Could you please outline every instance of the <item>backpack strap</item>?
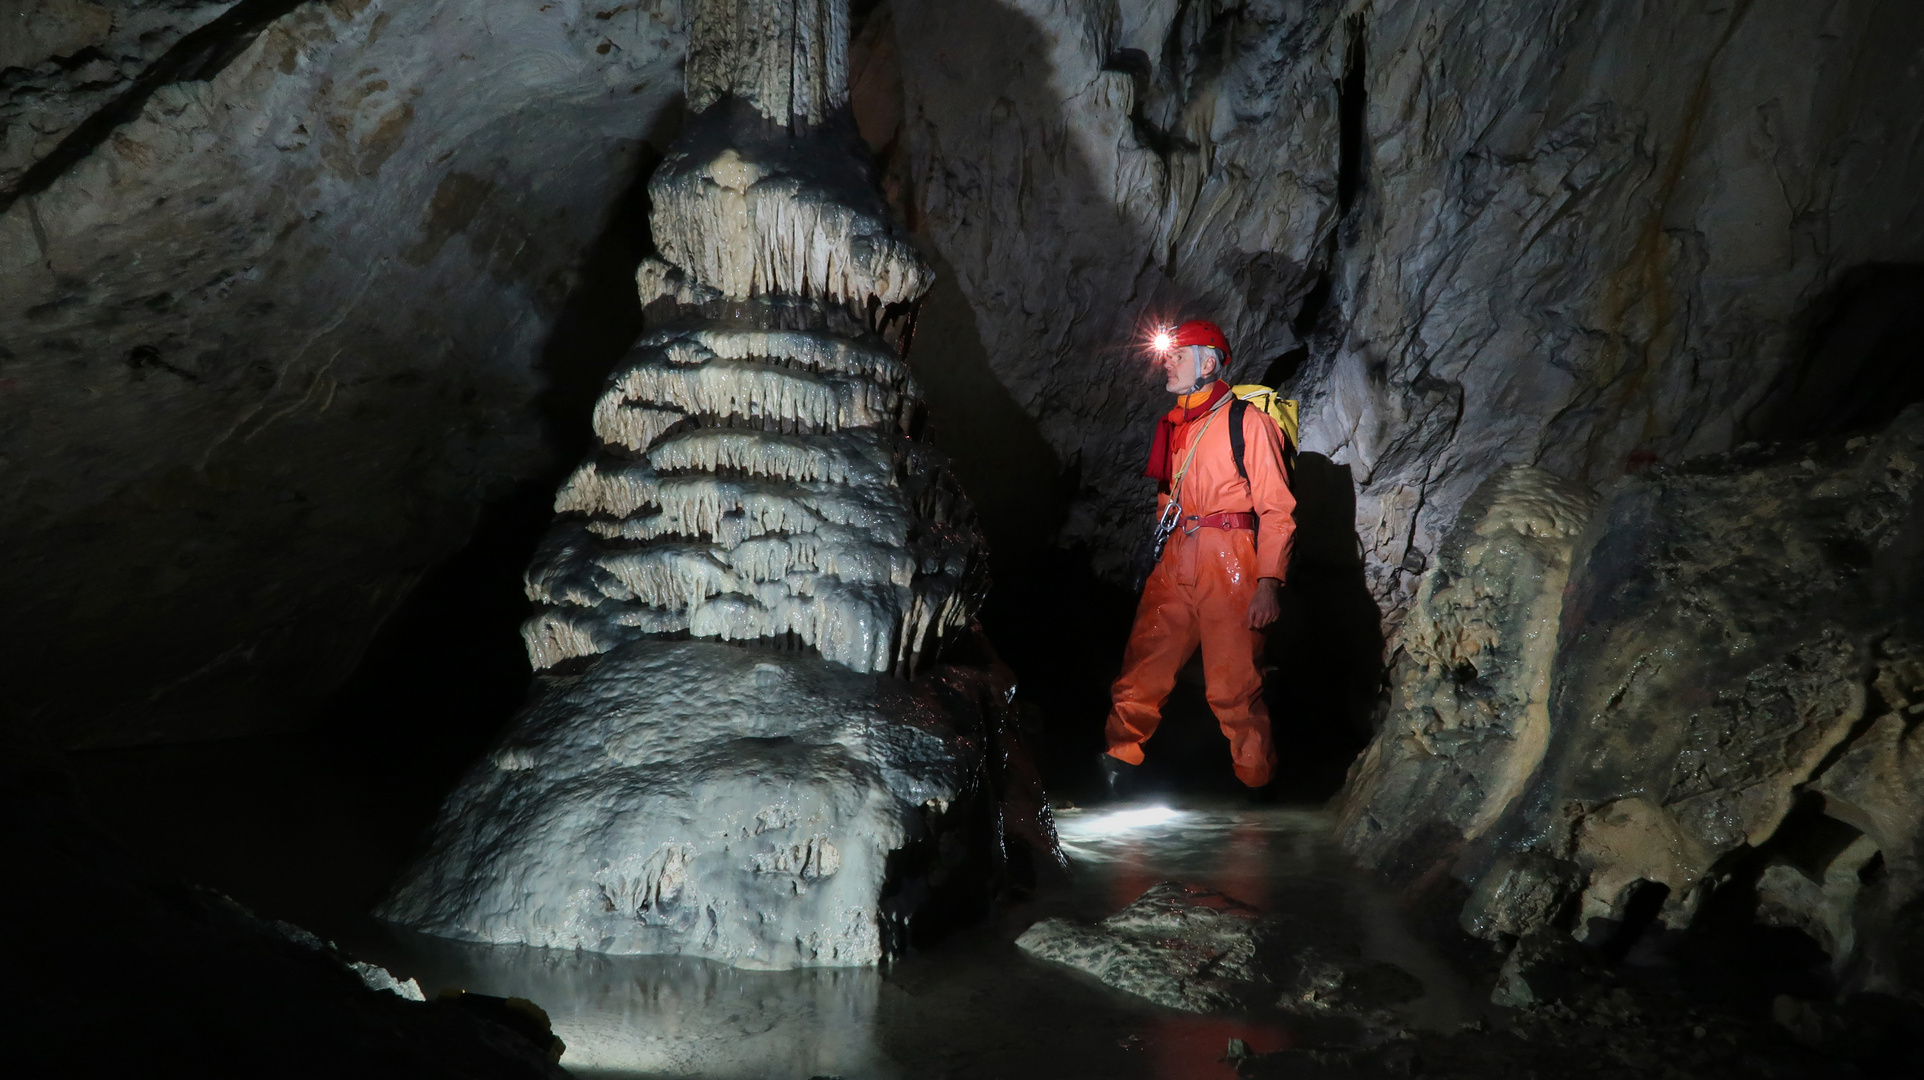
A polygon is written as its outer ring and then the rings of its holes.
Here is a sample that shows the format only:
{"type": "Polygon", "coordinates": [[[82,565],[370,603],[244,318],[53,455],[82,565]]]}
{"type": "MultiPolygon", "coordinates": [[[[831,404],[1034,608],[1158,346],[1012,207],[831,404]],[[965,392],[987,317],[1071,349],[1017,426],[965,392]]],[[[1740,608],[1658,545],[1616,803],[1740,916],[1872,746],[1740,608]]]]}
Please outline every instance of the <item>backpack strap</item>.
{"type": "Polygon", "coordinates": [[[1245,450],[1243,421],[1248,408],[1248,402],[1237,397],[1230,405],[1229,428],[1228,434],[1234,463],[1239,475],[1248,483],[1248,476],[1245,465],[1245,450]]]}

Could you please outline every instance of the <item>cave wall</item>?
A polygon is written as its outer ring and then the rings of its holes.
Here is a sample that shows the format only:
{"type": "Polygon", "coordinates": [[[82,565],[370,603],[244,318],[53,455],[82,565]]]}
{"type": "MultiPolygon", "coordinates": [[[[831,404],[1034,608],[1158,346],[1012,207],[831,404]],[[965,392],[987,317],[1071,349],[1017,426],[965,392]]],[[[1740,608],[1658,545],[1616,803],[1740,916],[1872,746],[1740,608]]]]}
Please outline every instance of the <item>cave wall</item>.
{"type": "MultiPolygon", "coordinates": [[[[1924,387],[1897,377],[1923,289],[1924,220],[1907,174],[1921,142],[1915,53],[1924,11],[1895,2],[1638,4],[1622,0],[1097,0],[857,3],[854,104],[891,200],[943,271],[941,333],[1005,423],[1023,452],[957,461],[1011,489],[983,518],[1088,550],[1096,570],[1121,583],[1149,523],[1149,485],[1138,476],[1161,395],[1137,346],[1148,322],[1209,314],[1236,342],[1235,378],[1278,382],[1305,402],[1304,460],[1353,506],[1355,554],[1331,552],[1395,630],[1464,501],[1500,467],[1525,464],[1582,484],[1783,433],[1806,436],[1873,419],[1924,387]],[[905,59],[863,73],[877,50],[905,59]]],[[[263,0],[226,4],[20,0],[29,27],[0,44],[0,509],[10,557],[0,577],[22,644],[0,659],[18,722],[79,746],[290,725],[352,666],[369,636],[427,567],[463,542],[481,505],[560,466],[543,448],[541,418],[560,365],[550,339],[585,252],[678,118],[684,4],[488,6],[263,0]]]]}
{"type": "Polygon", "coordinates": [[[0,45],[0,509],[9,553],[0,576],[14,642],[0,656],[13,722],[74,746],[211,736],[290,726],[353,667],[370,635],[428,567],[464,542],[482,503],[559,466],[543,447],[541,407],[552,372],[581,358],[543,355],[583,257],[679,111],[682,6],[674,0],[608,6],[243,0],[239,5],[31,1],[21,13],[32,30],[0,45]]]}
{"type": "Polygon", "coordinates": [[[1358,485],[1356,528],[1370,588],[1392,630],[1465,499],[1499,466],[1524,463],[1585,484],[1808,425],[1845,390],[1808,394],[1813,333],[1852,270],[1915,261],[1924,253],[1924,218],[1910,173],[1924,133],[1913,54],[1924,20],[1916,6],[1875,2],[1647,4],[1622,0],[1397,2],[1012,2],[975,5],[893,0],[894,33],[905,56],[903,150],[917,223],[953,268],[997,375],[1037,423],[1077,486],[1062,542],[1088,545],[1098,568],[1119,579],[1148,524],[1151,487],[1139,477],[1154,414],[1166,404],[1136,343],[1151,320],[1207,315],[1223,323],[1237,349],[1233,378],[1278,380],[1305,403],[1303,449],[1347,467],[1358,485]]]}

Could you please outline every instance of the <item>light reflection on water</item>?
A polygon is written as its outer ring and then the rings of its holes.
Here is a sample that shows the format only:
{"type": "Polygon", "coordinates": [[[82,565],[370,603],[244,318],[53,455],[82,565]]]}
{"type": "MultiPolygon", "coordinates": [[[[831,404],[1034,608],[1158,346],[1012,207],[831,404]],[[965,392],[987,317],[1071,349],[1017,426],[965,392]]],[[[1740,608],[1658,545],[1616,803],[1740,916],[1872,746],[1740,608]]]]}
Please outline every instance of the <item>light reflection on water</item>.
{"type": "Polygon", "coordinates": [[[447,988],[531,999],[545,1009],[568,1048],[561,1064],[578,1073],[612,1077],[808,1080],[814,1077],[872,1080],[940,1077],[1004,1079],[1079,1077],[1231,1080],[1235,1070],[1222,1058],[1228,1039],[1239,1037],[1259,1052],[1286,1048],[1298,1036],[1285,1022],[1195,1016],[1168,1010],[1100,985],[1078,972],[1033,960],[1012,946],[1013,939],[1033,921],[1056,914],[1096,920],[1113,912],[1158,882],[1174,879],[1210,887],[1263,909],[1294,911],[1346,929],[1367,955],[1400,964],[1424,981],[1430,993],[1409,1010],[1410,1021],[1442,1028],[1470,1018],[1453,975],[1403,924],[1393,903],[1351,873],[1331,839],[1328,815],[1311,809],[1136,808],[1126,811],[1063,811],[1059,831],[1076,871],[1073,880],[880,971],[853,968],[751,973],[688,957],[620,957],[519,947],[475,946],[398,933],[354,946],[357,952],[421,983],[430,996],[447,988]]]}
{"type": "Polygon", "coordinates": [[[544,1008],[567,1047],[562,1064],[578,1073],[606,1076],[687,1077],[894,1077],[901,1075],[876,1051],[875,1022],[883,976],[873,969],[845,968],[773,972],[743,971],[705,960],[680,957],[616,957],[539,948],[473,946],[410,935],[406,943],[430,996],[450,986],[498,996],[526,997],[544,1008]]]}

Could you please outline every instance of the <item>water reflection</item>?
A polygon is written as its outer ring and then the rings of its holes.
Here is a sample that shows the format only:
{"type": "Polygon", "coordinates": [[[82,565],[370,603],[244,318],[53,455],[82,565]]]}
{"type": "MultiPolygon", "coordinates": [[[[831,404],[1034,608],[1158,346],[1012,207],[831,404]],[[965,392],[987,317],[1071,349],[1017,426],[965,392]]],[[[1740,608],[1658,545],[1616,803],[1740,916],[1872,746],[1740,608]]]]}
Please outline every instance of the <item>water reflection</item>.
{"type": "Polygon", "coordinates": [[[890,1080],[931,1077],[1007,1080],[1062,1077],[1231,1079],[1235,1068],[1223,1059],[1230,1038],[1261,1052],[1282,1049],[1306,1035],[1286,1018],[1207,1018],[1168,1010],[1110,989],[1075,971],[1036,961],[1013,947],[1013,939],[1034,920],[1055,914],[1098,920],[1160,881],[1175,879],[1210,887],[1264,909],[1292,911],[1341,930],[1368,955],[1398,963],[1422,978],[1432,993],[1413,1007],[1412,1017],[1442,1026],[1467,1018],[1447,967],[1424,949],[1391,902],[1358,880],[1331,842],[1328,816],[1307,810],[1182,807],[1104,813],[1069,810],[1058,815],[1062,841],[1076,871],[1071,883],[878,971],[858,968],[753,973],[684,957],[618,957],[531,948],[474,946],[397,933],[352,946],[362,954],[420,982],[429,995],[451,988],[531,999],[546,1009],[568,1049],[561,1064],[580,1074],[612,1077],[890,1080]]]}
{"type": "Polygon", "coordinates": [[[875,1025],[882,975],[873,969],[847,968],[768,972],[739,970],[707,960],[679,957],[622,957],[526,947],[474,946],[405,933],[394,938],[394,949],[430,995],[447,988],[531,999],[548,1012],[556,1033],[568,1045],[562,1063],[575,1073],[611,1077],[688,1077],[737,1078],[838,1076],[889,1078],[899,1074],[876,1050],[875,1025]]]}

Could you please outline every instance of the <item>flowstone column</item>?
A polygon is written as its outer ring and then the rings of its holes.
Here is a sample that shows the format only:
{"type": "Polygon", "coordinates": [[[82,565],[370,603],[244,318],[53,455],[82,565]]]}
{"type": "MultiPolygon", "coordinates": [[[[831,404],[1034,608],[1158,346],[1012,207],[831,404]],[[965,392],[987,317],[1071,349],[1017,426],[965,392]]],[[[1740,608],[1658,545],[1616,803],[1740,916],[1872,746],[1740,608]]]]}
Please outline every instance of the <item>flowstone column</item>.
{"type": "Polygon", "coordinates": [[[601,444],[558,492],[555,525],[526,577],[538,613],[523,628],[538,688],[505,739],[449,798],[431,848],[379,911],[384,918],[443,936],[618,952],[696,954],[748,967],[873,964],[926,901],[993,872],[1012,793],[1049,848],[1053,840],[1031,782],[1011,791],[1006,681],[936,659],[943,640],[967,629],[985,583],[982,542],[943,458],[918,437],[921,402],[900,348],[931,275],[870,188],[867,159],[846,107],[847,0],[697,0],[686,77],[692,119],[649,185],[658,251],[637,273],[651,329],[618,368],[592,417],[601,444]],[[957,865],[970,851],[991,856],[975,869],[957,865]]]}

